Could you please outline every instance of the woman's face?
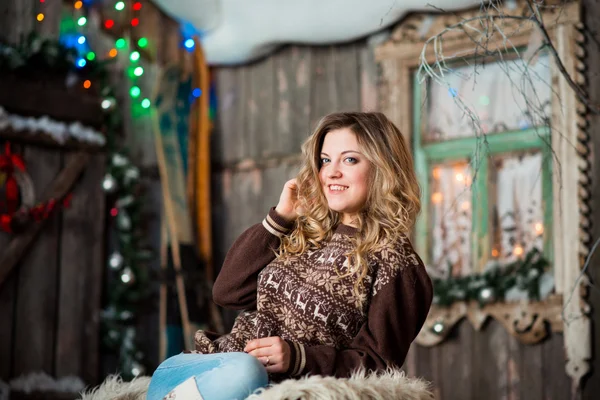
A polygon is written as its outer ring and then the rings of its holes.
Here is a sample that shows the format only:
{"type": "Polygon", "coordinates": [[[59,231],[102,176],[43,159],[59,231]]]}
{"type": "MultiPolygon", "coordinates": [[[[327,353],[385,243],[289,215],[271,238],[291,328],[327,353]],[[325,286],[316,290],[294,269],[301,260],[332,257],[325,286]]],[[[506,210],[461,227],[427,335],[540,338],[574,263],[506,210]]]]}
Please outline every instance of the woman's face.
{"type": "Polygon", "coordinates": [[[320,156],[321,164],[319,176],[330,209],[341,214],[342,218],[342,223],[350,225],[364,206],[368,198],[371,164],[362,152],[355,135],[348,127],[328,132],[325,136],[320,156]]]}

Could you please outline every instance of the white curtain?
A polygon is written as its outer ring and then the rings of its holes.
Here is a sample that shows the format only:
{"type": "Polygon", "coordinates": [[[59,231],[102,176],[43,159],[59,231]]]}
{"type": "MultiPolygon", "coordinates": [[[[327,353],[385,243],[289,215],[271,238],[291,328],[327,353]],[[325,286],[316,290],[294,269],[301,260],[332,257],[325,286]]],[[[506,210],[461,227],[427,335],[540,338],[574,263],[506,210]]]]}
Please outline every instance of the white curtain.
{"type": "Polygon", "coordinates": [[[521,59],[491,63],[475,67],[470,65],[454,69],[444,76],[449,87],[433,82],[429,82],[427,121],[425,140],[430,141],[444,140],[461,137],[476,136],[477,132],[471,120],[458,103],[462,102],[478,120],[483,133],[491,133],[523,129],[545,125],[544,120],[550,116],[551,83],[548,56],[544,55],[538,58],[536,62],[529,65],[521,59]]]}

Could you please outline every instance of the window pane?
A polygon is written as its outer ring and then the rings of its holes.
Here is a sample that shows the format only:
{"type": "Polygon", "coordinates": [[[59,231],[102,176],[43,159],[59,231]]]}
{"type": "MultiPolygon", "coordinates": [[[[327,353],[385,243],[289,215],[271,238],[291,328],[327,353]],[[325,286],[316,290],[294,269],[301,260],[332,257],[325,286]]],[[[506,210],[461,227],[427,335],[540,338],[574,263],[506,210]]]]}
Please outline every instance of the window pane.
{"type": "Polygon", "coordinates": [[[471,233],[472,227],[471,196],[471,175],[468,163],[441,164],[434,165],[430,174],[431,202],[430,200],[429,237],[431,253],[428,258],[431,262],[429,267],[446,277],[451,264],[452,276],[467,275],[472,272],[471,253],[471,233]]]}
{"type": "Polygon", "coordinates": [[[461,137],[471,137],[477,134],[473,120],[465,111],[465,106],[479,122],[483,133],[493,133],[523,129],[539,126],[547,125],[550,117],[551,82],[548,55],[541,55],[538,59],[529,65],[521,59],[498,61],[482,65],[466,65],[452,69],[445,74],[444,80],[449,86],[428,80],[427,85],[427,100],[424,133],[424,141],[438,141],[461,137]],[[461,109],[460,102],[464,104],[461,109]]]}
{"type": "Polygon", "coordinates": [[[542,156],[540,152],[530,153],[512,154],[495,157],[490,172],[490,199],[493,203],[491,209],[491,231],[492,237],[491,256],[503,263],[512,261],[525,254],[533,247],[543,250],[544,213],[542,198],[542,156]]]}

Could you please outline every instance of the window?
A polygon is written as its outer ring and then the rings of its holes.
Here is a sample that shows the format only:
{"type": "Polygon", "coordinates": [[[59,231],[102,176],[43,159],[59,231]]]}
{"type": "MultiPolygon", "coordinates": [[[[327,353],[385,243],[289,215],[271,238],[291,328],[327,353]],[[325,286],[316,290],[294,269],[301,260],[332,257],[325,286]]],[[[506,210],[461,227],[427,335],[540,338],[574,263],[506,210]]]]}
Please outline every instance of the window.
{"type": "Polygon", "coordinates": [[[416,167],[422,189],[423,210],[416,228],[416,245],[429,268],[441,276],[462,276],[481,272],[493,261],[505,264],[523,256],[534,247],[543,252],[547,259],[552,259],[552,156],[550,131],[551,105],[550,57],[543,55],[530,64],[517,57],[489,62],[475,66],[470,62],[451,69],[441,84],[429,78],[421,84],[415,74],[413,96],[414,121],[413,143],[416,167]]]}

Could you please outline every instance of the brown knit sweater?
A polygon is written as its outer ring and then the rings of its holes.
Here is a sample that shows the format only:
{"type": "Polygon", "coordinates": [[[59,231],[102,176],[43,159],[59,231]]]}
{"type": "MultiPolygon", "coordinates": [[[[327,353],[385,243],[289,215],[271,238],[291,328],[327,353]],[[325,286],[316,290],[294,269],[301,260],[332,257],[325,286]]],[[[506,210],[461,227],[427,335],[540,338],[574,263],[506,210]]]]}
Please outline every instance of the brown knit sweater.
{"type": "Polygon", "coordinates": [[[348,267],[346,254],[352,249],[351,237],[356,234],[356,228],[339,224],[330,242],[319,248],[282,260],[276,259],[274,250],[278,248],[281,239],[294,225],[283,219],[272,209],[262,223],[253,226],[242,234],[230,249],[213,289],[214,302],[224,307],[243,310],[236,319],[231,333],[217,338],[203,331],[198,331],[195,338],[196,350],[203,353],[241,351],[250,339],[278,336],[287,341],[293,353],[287,376],[315,374],[345,377],[360,366],[373,370],[402,365],[410,345],[424,323],[432,301],[432,285],[423,265],[407,238],[368,257],[370,270],[357,296],[354,290],[355,278],[343,276],[348,267]]]}

